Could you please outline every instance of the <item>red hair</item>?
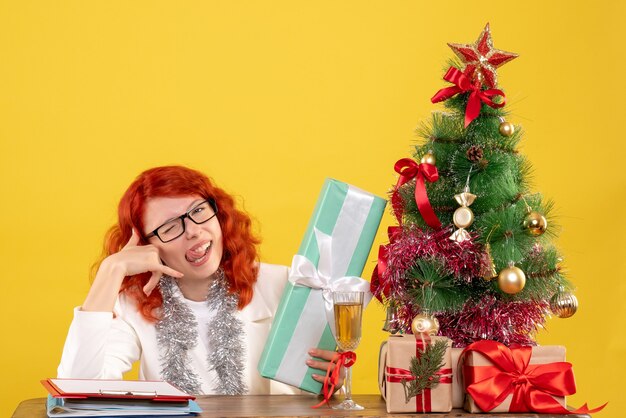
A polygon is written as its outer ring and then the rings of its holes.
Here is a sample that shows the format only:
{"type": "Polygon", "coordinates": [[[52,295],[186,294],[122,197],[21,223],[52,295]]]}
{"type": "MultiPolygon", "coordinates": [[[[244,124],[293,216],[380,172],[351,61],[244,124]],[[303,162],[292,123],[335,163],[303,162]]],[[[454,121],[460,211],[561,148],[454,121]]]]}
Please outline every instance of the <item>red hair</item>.
{"type": "MultiPolygon", "coordinates": [[[[222,231],[224,249],[221,265],[229,282],[229,292],[239,295],[238,309],[241,309],[251,302],[253,294],[253,286],[257,279],[258,267],[256,262],[258,257],[256,247],[261,241],[251,232],[251,219],[247,214],[235,208],[234,198],[216,186],[210,178],[195,170],[180,166],[164,166],[150,169],[141,173],[129,187],[121,198],[118,208],[118,222],[110,228],[105,237],[102,257],[94,266],[94,272],[99,267],[103,259],[112,254],[119,252],[130,239],[132,227],[139,231],[144,231],[143,217],[147,199],[158,197],[174,197],[196,195],[215,201],[218,209],[217,217],[222,231]]],[[[156,321],[158,317],[156,311],[162,304],[162,295],[157,287],[148,297],[143,291],[143,287],[149,280],[151,272],[130,276],[124,279],[120,292],[124,292],[137,301],[141,313],[148,321],[156,321]]],[[[142,237],[140,244],[146,244],[142,237]]]]}

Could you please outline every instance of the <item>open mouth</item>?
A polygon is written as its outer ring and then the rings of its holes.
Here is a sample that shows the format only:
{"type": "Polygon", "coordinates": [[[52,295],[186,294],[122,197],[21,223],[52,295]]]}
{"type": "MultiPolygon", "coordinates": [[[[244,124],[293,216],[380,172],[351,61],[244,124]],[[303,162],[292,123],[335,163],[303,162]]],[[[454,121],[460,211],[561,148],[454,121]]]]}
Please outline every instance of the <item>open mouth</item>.
{"type": "Polygon", "coordinates": [[[187,252],[185,255],[186,260],[191,263],[195,265],[201,264],[208,258],[208,254],[212,245],[212,241],[211,241],[189,250],[187,252]]]}

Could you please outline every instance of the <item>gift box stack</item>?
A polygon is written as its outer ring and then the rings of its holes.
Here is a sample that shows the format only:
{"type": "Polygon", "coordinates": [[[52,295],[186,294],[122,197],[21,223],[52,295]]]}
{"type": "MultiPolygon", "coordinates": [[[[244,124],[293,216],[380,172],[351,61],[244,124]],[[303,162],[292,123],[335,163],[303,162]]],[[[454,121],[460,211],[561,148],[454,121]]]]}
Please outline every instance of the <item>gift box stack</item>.
{"type": "Polygon", "coordinates": [[[401,158],[393,167],[399,178],[391,191],[391,205],[398,224],[388,228],[390,240],[379,248],[378,262],[371,279],[371,292],[388,309],[385,329],[402,337],[391,336],[382,349],[379,369],[381,392],[386,399],[388,412],[443,412],[462,407],[471,412],[591,413],[587,406],[570,412],[565,407],[565,397],[576,392],[571,364],[565,362],[565,348],[553,346],[539,347],[534,339],[549,317],[569,318],[576,313],[578,302],[564,273],[561,256],[552,242],[556,234],[550,215],[552,204],[530,189],[528,160],[516,149],[523,136],[520,128],[507,120],[505,92],[499,88],[497,69],[518,55],[495,48],[488,23],[473,44],[449,44],[456,57],[443,77],[446,83],[431,98],[432,103],[443,103],[445,110],[433,112],[432,118],[421,125],[417,132],[425,140],[416,144],[412,158],[401,158]],[[430,350],[443,336],[451,340],[438,370],[424,368],[436,350],[430,350]]]}
{"type": "Polygon", "coordinates": [[[600,411],[604,406],[590,410],[586,405],[575,410],[567,409],[565,397],[576,393],[576,387],[571,363],[565,362],[565,346],[522,346],[511,348],[492,340],[480,340],[464,348],[451,348],[451,340],[444,337],[406,334],[402,335],[392,335],[381,346],[379,361],[379,387],[389,413],[406,413],[449,412],[454,408],[462,408],[471,413],[518,413],[529,412],[559,414],[588,414],[600,411]],[[434,355],[436,345],[440,345],[443,351],[434,355]]]}

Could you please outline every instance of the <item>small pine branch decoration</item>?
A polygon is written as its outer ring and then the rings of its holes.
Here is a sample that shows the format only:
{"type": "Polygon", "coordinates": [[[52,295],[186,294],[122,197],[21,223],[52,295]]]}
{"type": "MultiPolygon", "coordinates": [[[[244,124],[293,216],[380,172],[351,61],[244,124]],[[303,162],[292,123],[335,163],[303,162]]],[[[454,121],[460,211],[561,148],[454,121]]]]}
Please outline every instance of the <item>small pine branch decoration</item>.
{"type": "Polygon", "coordinates": [[[464,286],[454,282],[454,276],[446,270],[443,259],[432,257],[427,259],[418,259],[413,266],[407,272],[405,276],[407,293],[411,298],[412,303],[415,305],[432,312],[440,312],[449,309],[460,309],[465,301],[469,296],[469,290],[464,286]]]}
{"type": "Polygon", "coordinates": [[[405,402],[408,403],[410,399],[421,393],[426,389],[431,389],[439,385],[440,377],[437,373],[444,365],[444,357],[448,344],[447,340],[438,340],[431,344],[427,345],[423,350],[419,349],[419,355],[411,359],[410,371],[415,380],[407,381],[404,378],[401,382],[404,388],[405,396],[405,402]]]}

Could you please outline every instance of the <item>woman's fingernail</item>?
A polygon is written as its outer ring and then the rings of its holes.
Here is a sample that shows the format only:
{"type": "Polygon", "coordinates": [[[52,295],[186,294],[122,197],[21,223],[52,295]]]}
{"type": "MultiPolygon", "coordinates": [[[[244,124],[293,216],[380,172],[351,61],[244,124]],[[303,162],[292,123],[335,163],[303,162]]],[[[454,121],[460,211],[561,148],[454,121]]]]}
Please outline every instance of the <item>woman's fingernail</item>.
{"type": "Polygon", "coordinates": [[[312,377],[315,378],[319,378],[320,376],[316,374],[312,374],[312,377]]]}
{"type": "Polygon", "coordinates": [[[306,364],[310,366],[314,365],[313,364],[313,361],[309,359],[310,360],[306,360],[306,364]]]}
{"type": "Polygon", "coordinates": [[[313,355],[315,355],[315,349],[310,349],[308,352],[308,354],[313,355]]]}

